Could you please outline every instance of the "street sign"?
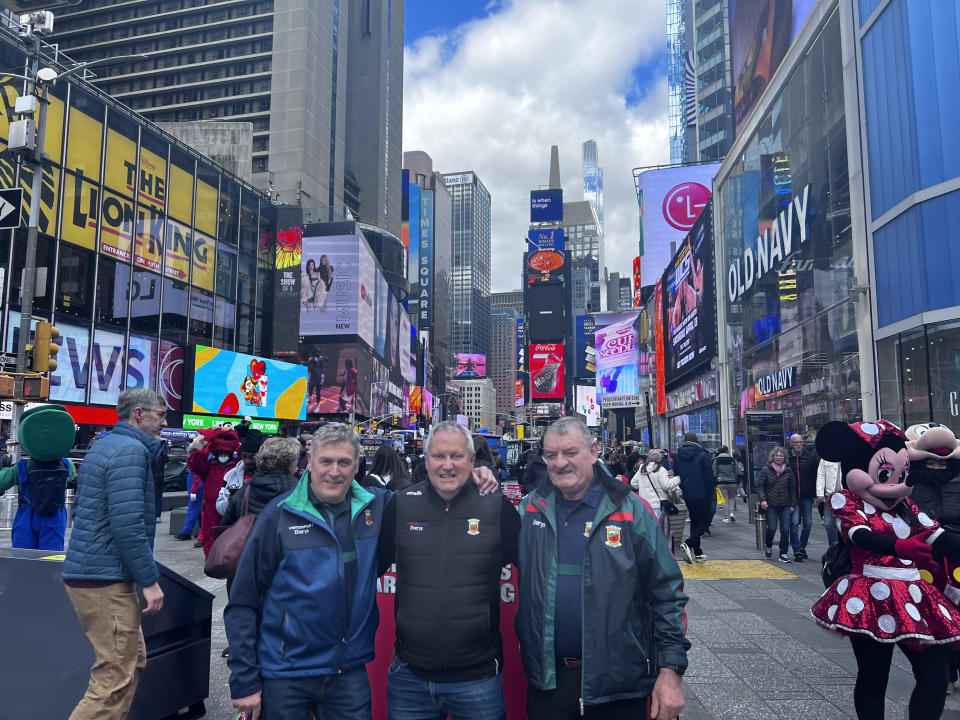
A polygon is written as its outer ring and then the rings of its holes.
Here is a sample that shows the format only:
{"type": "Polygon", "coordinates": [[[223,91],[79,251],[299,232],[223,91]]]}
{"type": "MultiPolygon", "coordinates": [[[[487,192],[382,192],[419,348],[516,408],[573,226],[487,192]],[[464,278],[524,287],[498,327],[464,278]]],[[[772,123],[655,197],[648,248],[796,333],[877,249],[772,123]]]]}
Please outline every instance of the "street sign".
{"type": "Polygon", "coordinates": [[[21,214],[20,210],[23,203],[23,188],[0,189],[0,229],[15,229],[20,227],[21,223],[21,214]]]}
{"type": "Polygon", "coordinates": [[[15,354],[7,353],[0,353],[0,371],[13,371],[16,367],[17,356],[15,354]]]}

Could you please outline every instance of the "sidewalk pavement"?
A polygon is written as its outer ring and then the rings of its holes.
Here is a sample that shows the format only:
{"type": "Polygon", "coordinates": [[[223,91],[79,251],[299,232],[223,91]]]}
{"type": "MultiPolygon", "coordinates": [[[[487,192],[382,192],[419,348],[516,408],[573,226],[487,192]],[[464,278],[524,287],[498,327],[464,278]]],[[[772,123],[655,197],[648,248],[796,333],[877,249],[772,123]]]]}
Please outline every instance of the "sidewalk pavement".
{"type": "MultiPolygon", "coordinates": [[[[811,561],[786,564],[765,562],[755,547],[755,531],[742,511],[736,524],[721,524],[719,512],[711,536],[702,540],[709,561],[692,566],[680,561],[690,601],[687,606],[690,667],[683,682],[686,705],[682,720],[843,720],[856,717],[852,699],[856,665],[848,641],[822,631],[812,620],[808,610],[824,590],[819,575],[819,558],[827,546],[825,532],[816,512],[808,550],[811,561]]],[[[169,513],[164,513],[158,526],[155,554],[158,560],[216,596],[213,606],[210,693],[206,705],[208,718],[232,717],[226,660],[219,655],[227,644],[221,615],[226,601],[225,583],[203,575],[203,551],[168,534],[169,513]]],[[[886,720],[904,720],[913,680],[908,661],[898,650],[895,654],[887,694],[886,720]]],[[[948,698],[943,720],[960,720],[960,693],[948,698]]],[[[10,531],[0,531],[0,546],[9,547],[10,531]]]]}

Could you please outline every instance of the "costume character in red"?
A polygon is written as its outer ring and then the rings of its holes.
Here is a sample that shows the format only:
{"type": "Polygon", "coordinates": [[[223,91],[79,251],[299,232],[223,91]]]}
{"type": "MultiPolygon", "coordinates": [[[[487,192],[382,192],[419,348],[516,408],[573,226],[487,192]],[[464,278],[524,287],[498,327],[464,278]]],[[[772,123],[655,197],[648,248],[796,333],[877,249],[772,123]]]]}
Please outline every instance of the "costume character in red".
{"type": "Polygon", "coordinates": [[[850,572],[836,580],[813,606],[812,613],[819,625],[850,638],[859,668],[853,699],[860,720],[883,720],[885,694],[894,645],[898,645],[910,661],[916,681],[909,705],[909,720],[936,720],[943,711],[948,677],[948,645],[960,641],[960,613],[936,587],[921,576],[920,568],[931,565],[934,553],[960,560],[960,535],[948,532],[910,501],[909,460],[904,432],[886,420],[850,424],[834,421],[826,424],[817,435],[816,449],[822,459],[841,463],[844,489],[828,498],[843,542],[849,543],[850,572]]]}
{"type": "Polygon", "coordinates": [[[203,481],[203,500],[201,520],[201,536],[203,543],[204,555],[208,555],[214,541],[213,530],[220,522],[220,514],[216,508],[216,501],[222,487],[225,474],[239,462],[239,438],[233,430],[217,430],[209,440],[205,454],[194,452],[188,457],[188,466],[194,475],[194,492],[203,481]]]}

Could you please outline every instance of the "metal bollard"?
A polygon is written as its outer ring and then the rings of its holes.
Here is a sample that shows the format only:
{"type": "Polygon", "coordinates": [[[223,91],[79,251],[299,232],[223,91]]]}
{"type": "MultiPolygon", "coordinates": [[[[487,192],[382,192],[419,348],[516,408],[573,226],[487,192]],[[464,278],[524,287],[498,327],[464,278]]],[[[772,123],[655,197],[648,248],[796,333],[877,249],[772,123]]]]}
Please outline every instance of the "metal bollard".
{"type": "Polygon", "coordinates": [[[12,490],[0,496],[0,530],[12,530],[13,520],[16,512],[18,495],[16,490],[12,490]]]}
{"type": "Polygon", "coordinates": [[[765,538],[767,526],[766,517],[765,513],[760,510],[758,502],[754,509],[754,521],[756,533],[756,547],[758,551],[764,550],[766,546],[766,538],[765,538]]]}
{"type": "Polygon", "coordinates": [[[65,507],[67,519],[67,527],[72,527],[72,509],[74,502],[74,490],[67,488],[65,495],[65,507]]]}

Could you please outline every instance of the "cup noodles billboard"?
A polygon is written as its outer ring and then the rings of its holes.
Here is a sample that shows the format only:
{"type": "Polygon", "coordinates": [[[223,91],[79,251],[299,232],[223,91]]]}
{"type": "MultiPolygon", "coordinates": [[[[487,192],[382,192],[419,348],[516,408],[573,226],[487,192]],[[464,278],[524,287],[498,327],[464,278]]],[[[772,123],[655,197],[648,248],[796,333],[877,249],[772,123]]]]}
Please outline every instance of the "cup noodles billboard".
{"type": "Polygon", "coordinates": [[[532,401],[564,399],[564,348],[562,343],[540,343],[529,345],[529,362],[531,377],[531,397],[532,401]]]}

